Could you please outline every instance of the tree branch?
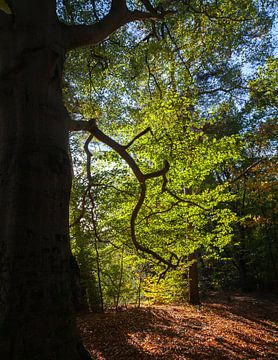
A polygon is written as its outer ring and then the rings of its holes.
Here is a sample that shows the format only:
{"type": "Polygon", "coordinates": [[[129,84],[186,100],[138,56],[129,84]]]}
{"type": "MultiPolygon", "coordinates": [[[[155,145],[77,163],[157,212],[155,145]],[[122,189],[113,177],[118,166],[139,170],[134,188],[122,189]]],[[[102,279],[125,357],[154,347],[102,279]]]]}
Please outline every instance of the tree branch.
{"type": "Polygon", "coordinates": [[[205,211],[209,211],[210,209],[204,207],[197,203],[180,197],[170,190],[169,189],[165,189],[167,190],[165,191],[173,197],[180,202],[187,203],[190,205],[196,206],[205,211]]]}
{"type": "Polygon", "coordinates": [[[137,240],[137,238],[135,230],[136,220],[143,204],[145,199],[146,193],[146,184],[145,182],[141,184],[141,191],[139,199],[132,213],[131,220],[130,219],[131,229],[131,235],[133,243],[136,249],[141,251],[150,255],[155,259],[164,264],[167,265],[167,269],[170,268],[175,269],[178,267],[178,263],[176,264],[172,263],[172,255],[169,260],[168,260],[161,256],[157,253],[150,249],[140,244],[137,240]]]}
{"type": "Polygon", "coordinates": [[[242,22],[251,21],[254,19],[250,18],[236,18],[228,16],[219,16],[212,13],[208,13],[210,12],[206,11],[205,6],[202,10],[200,9],[194,8],[188,1],[187,8],[188,6],[188,11],[192,13],[205,15],[210,21],[219,20],[227,20],[237,22],[242,22]]]}
{"type": "Polygon", "coordinates": [[[170,165],[168,161],[166,159],[164,162],[164,167],[161,169],[157,171],[145,174],[145,179],[148,179],[157,177],[162,176],[165,182],[164,175],[168,172],[170,165]]]}
{"type": "Polygon", "coordinates": [[[146,10],[150,13],[154,13],[154,15],[157,11],[152,5],[149,0],[141,0],[141,3],[145,6],[146,10]]]}
{"type": "Polygon", "coordinates": [[[136,223],[138,224],[142,223],[144,221],[148,222],[148,220],[152,217],[156,215],[163,214],[164,214],[171,211],[174,207],[180,203],[179,199],[178,201],[171,203],[170,207],[164,210],[157,211],[153,212],[152,208],[150,206],[150,212],[143,218],[139,221],[136,223]]]}
{"type": "Polygon", "coordinates": [[[134,141],[149,131],[151,131],[149,127],[139,134],[128,144],[124,146],[118,143],[114,140],[102,132],[98,127],[95,119],[90,119],[92,120],[86,121],[81,120],[77,121],[71,120],[69,127],[70,131],[89,131],[92,135],[86,140],[90,142],[93,136],[110,147],[114,150],[125,160],[132,170],[138,181],[141,183],[145,182],[148,179],[163,176],[167,173],[169,169],[169,165],[168,161],[164,161],[164,167],[157,171],[145,174],[143,174],[139,167],[133,158],[129,154],[126,150],[134,141]]]}
{"type": "Polygon", "coordinates": [[[88,45],[94,45],[101,42],[123,25],[133,21],[143,21],[149,19],[155,20],[162,19],[167,15],[172,13],[174,11],[168,10],[145,12],[137,10],[132,11],[127,8],[126,1],[122,0],[112,0],[111,8],[108,14],[95,24],[89,25],[70,25],[64,26],[64,42],[66,50],[70,50],[76,48],[88,45]]]}
{"type": "Polygon", "coordinates": [[[147,128],[134,137],[128,144],[124,146],[125,149],[129,148],[134,142],[142,136],[149,132],[153,133],[152,132],[150,127],[147,127],[147,128]]]}
{"type": "Polygon", "coordinates": [[[155,75],[152,73],[148,60],[148,56],[146,53],[145,57],[145,61],[147,66],[149,76],[148,79],[148,85],[150,96],[150,98],[152,98],[150,84],[150,77],[152,77],[158,90],[159,90],[160,96],[161,99],[162,97],[162,91],[158,82],[155,75]]]}
{"type": "Polygon", "coordinates": [[[252,164],[246,168],[238,175],[233,179],[232,179],[227,183],[232,184],[234,183],[244,176],[253,168],[262,162],[266,160],[263,158],[261,159],[260,159],[252,164]]]}
{"type": "Polygon", "coordinates": [[[73,227],[77,224],[80,223],[81,220],[84,216],[86,209],[85,205],[86,203],[86,198],[89,190],[89,186],[88,186],[85,191],[82,197],[81,208],[80,212],[77,218],[72,221],[74,222],[70,223],[69,228],[73,227]]]}
{"type": "MultiPolygon", "coordinates": [[[[155,259],[167,266],[167,268],[177,268],[178,264],[174,264],[172,261],[173,256],[168,260],[149,248],[144,246],[138,242],[135,229],[136,224],[136,220],[146,197],[146,192],[147,188],[146,183],[147,179],[154,178],[162,176],[163,180],[162,190],[166,189],[166,175],[169,169],[169,164],[166,160],[162,169],[147,174],[143,174],[139,167],[130,154],[126,151],[126,147],[121,145],[101,131],[98,127],[94,118],[89,121],[71,121],[70,126],[70,131],[77,131],[81,130],[88,131],[92,134],[88,138],[85,145],[85,149],[87,153],[87,172],[90,182],[91,178],[90,169],[88,169],[89,163],[90,165],[91,154],[88,148],[88,145],[94,135],[99,140],[107,145],[117,152],[127,163],[130,167],[134,174],[140,184],[140,196],[133,210],[130,221],[131,237],[133,243],[136,249],[141,251],[150,255],[155,259]]],[[[133,139],[133,141],[145,133],[150,130],[146,129],[133,139]]]]}

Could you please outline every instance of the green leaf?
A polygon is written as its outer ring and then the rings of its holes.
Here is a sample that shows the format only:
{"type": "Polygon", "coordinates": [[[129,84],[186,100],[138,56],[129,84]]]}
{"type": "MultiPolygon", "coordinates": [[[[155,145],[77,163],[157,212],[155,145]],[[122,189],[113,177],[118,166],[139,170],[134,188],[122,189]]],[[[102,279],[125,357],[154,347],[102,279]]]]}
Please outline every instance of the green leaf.
{"type": "Polygon", "coordinates": [[[12,12],[9,6],[4,0],[0,0],[0,10],[1,10],[7,14],[12,14],[12,12]]]}

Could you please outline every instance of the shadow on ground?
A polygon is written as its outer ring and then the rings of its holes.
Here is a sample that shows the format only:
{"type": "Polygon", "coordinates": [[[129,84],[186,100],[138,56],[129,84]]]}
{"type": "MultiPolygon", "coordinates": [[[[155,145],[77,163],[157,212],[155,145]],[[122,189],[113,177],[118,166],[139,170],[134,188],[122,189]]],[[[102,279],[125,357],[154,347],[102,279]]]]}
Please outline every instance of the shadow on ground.
{"type": "Polygon", "coordinates": [[[249,359],[257,360],[264,359],[273,360],[278,359],[277,334],[278,327],[277,320],[277,305],[270,300],[259,300],[255,298],[235,296],[227,299],[218,299],[214,297],[208,299],[200,309],[185,305],[181,306],[158,306],[127,309],[116,313],[112,312],[104,314],[86,314],[80,315],[78,322],[86,347],[97,360],[151,360],[158,359],[163,360],[210,359],[214,360],[221,359],[249,359]]]}

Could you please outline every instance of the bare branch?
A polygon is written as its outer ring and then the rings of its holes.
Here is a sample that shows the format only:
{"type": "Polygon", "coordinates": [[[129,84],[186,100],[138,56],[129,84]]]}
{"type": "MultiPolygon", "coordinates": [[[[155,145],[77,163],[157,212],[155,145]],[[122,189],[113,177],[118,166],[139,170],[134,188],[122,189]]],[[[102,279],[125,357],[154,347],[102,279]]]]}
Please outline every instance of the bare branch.
{"type": "Polygon", "coordinates": [[[143,173],[141,171],[139,167],[132,157],[129,155],[125,149],[125,147],[121,145],[111,138],[105,134],[98,128],[96,124],[95,125],[92,132],[93,134],[96,138],[110,147],[114,150],[125,160],[132,170],[137,179],[141,184],[145,181],[145,177],[143,173]]]}
{"type": "Polygon", "coordinates": [[[127,7],[126,2],[125,0],[112,0],[111,10],[114,11],[118,11],[123,12],[127,11],[127,7]]]}
{"type": "Polygon", "coordinates": [[[168,181],[166,174],[166,171],[163,175],[162,173],[163,180],[162,189],[162,193],[166,191],[166,188],[168,181]]]}
{"type": "MultiPolygon", "coordinates": [[[[160,280],[165,278],[166,275],[169,270],[170,272],[171,266],[167,265],[167,266],[164,270],[164,271],[160,273],[158,277],[157,284],[159,284],[160,280]]],[[[172,253],[170,258],[170,262],[172,263],[172,259],[175,258],[176,258],[177,262],[177,266],[178,266],[181,260],[181,258],[178,258],[176,254],[172,253]]]]}
{"type": "Polygon", "coordinates": [[[136,220],[145,199],[146,193],[146,179],[153,178],[165,175],[169,169],[169,164],[166,160],[165,163],[164,168],[158,171],[147,174],[143,174],[134,160],[126,151],[125,148],[103,133],[95,126],[93,133],[98,139],[114,149],[129,165],[140,184],[141,191],[139,199],[132,213],[130,222],[131,228],[131,237],[134,245],[136,249],[148,254],[160,262],[161,262],[172,268],[178,267],[170,261],[164,258],[152,250],[140,244],[137,239],[135,230],[136,220]]]}
{"type": "Polygon", "coordinates": [[[124,146],[121,145],[111,138],[103,133],[97,126],[95,118],[88,121],[71,121],[70,126],[70,131],[78,131],[82,130],[91,132],[90,140],[94,136],[99,140],[107,145],[117,152],[128,164],[132,170],[137,179],[140,183],[145,181],[145,178],[139,167],[131,156],[127,152],[124,146]]]}

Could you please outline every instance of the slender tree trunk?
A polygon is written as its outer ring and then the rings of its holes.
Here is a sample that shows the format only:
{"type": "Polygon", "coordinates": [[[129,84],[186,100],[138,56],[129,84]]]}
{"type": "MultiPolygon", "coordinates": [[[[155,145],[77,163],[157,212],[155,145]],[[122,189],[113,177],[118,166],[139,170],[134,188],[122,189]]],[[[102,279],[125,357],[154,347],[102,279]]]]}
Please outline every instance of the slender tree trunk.
{"type": "MultiPolygon", "coordinates": [[[[198,261],[197,251],[195,249],[195,251],[188,255],[188,261],[190,262],[188,272],[188,276],[189,298],[189,304],[194,305],[200,305],[199,288],[198,267],[197,261],[198,261]]],[[[184,193],[188,195],[192,195],[192,188],[184,188],[184,193]]],[[[188,222],[188,232],[193,231],[194,227],[192,223],[188,222]]]]}
{"type": "Polygon", "coordinates": [[[138,289],[138,308],[140,308],[141,304],[141,293],[142,279],[141,274],[139,274],[139,278],[138,289]]]}
{"type": "Polygon", "coordinates": [[[68,211],[71,182],[71,166],[68,154],[68,129],[66,113],[62,104],[61,85],[61,75],[64,59],[63,51],[59,47],[59,26],[47,16],[51,7],[51,1],[45,9],[41,4],[39,9],[43,14],[35,14],[33,20],[27,15],[33,11],[30,7],[33,3],[21,4],[14,3],[18,18],[0,14],[1,33],[0,38],[0,277],[0,310],[1,314],[0,349],[0,357],[4,360],[77,360],[89,358],[82,346],[76,331],[72,301],[69,234],[68,229],[68,211]]]}
{"type": "Polygon", "coordinates": [[[198,271],[197,256],[197,252],[195,251],[189,255],[188,259],[190,262],[188,273],[189,291],[189,304],[194,305],[200,305],[199,288],[198,271]]]}
{"type": "Polygon", "coordinates": [[[94,243],[96,254],[97,274],[98,283],[98,287],[100,300],[100,309],[97,310],[103,313],[104,311],[104,304],[102,286],[101,275],[100,258],[99,252],[98,250],[97,239],[95,236],[94,243]]]}
{"type": "Polygon", "coordinates": [[[120,275],[119,282],[117,288],[116,305],[116,312],[118,309],[119,303],[121,292],[122,285],[123,271],[123,267],[124,251],[124,247],[123,245],[122,250],[120,264],[120,275]]]}

